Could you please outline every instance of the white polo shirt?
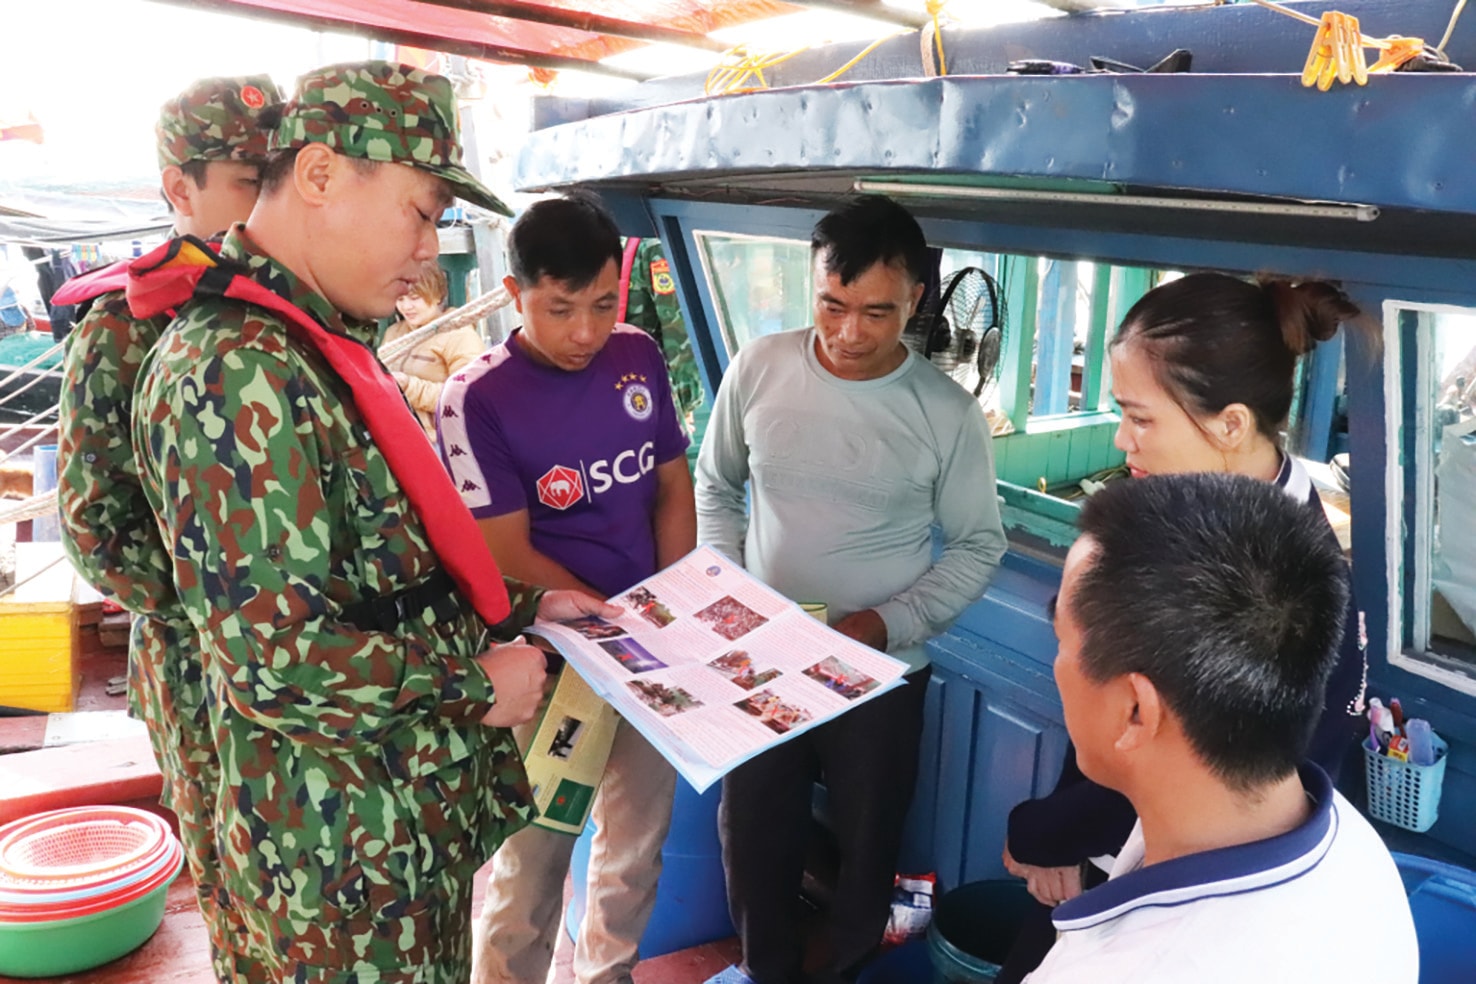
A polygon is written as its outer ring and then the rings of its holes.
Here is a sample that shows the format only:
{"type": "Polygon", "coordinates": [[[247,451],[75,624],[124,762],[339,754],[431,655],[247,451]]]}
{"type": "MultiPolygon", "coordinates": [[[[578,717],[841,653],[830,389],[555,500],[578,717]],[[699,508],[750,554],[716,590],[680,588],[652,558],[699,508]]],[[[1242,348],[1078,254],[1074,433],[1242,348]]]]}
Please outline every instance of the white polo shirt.
{"type": "Polygon", "coordinates": [[[1371,826],[1333,787],[1323,771],[1308,764],[1301,769],[1301,780],[1316,808],[1301,827],[1269,840],[1192,855],[1143,868],[1144,844],[1140,822],[1118,856],[1108,882],[1054,909],[1053,920],[1061,936],[1027,984],[1317,984],[1350,981],[1417,984],[1419,950],[1403,884],[1390,854],[1371,826]]]}

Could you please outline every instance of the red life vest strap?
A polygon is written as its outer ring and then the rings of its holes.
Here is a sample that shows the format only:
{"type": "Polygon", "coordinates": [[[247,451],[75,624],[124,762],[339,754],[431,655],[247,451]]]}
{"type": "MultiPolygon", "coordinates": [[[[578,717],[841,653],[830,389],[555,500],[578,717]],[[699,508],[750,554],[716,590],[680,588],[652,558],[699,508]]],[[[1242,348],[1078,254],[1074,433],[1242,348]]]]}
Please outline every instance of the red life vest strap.
{"type": "Polygon", "coordinates": [[[51,303],[55,305],[76,305],[92,300],[105,293],[124,290],[127,286],[130,261],[124,260],[83,273],[68,280],[58,288],[52,296],[51,303]]]}
{"type": "Polygon", "coordinates": [[[617,317],[617,322],[624,323],[628,307],[630,282],[633,271],[634,262],[641,240],[636,237],[629,237],[626,242],[622,257],[622,264],[620,274],[619,297],[617,317]]]}
{"type": "Polygon", "coordinates": [[[217,256],[205,242],[182,236],[131,263],[128,300],[137,316],[176,309],[194,297],[221,296],[265,309],[283,319],[292,335],[320,354],[347,385],[375,443],[421,519],[436,556],[481,617],[491,626],[506,620],[512,609],[498,566],[479,529],[394,380],[369,346],[330,330],[287,300],[243,273],[246,268],[217,256]]]}

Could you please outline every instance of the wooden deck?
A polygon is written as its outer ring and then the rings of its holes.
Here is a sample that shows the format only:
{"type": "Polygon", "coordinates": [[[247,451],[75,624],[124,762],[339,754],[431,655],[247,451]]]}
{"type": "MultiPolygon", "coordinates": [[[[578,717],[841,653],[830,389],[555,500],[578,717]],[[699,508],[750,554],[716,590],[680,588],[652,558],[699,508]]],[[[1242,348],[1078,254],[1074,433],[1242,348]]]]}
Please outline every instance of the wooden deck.
{"type": "MultiPolygon", "coordinates": [[[[210,967],[208,941],[188,874],[183,874],[169,887],[165,918],[158,932],[137,951],[92,971],[49,980],[57,984],[216,984],[210,967]]],[[[700,946],[641,962],[633,973],[635,984],[699,984],[738,959],[737,939],[700,946]]],[[[573,984],[572,946],[566,934],[561,933],[549,984],[573,984]]],[[[486,871],[478,874],[474,906],[480,907],[486,871]]],[[[2,984],[20,984],[20,979],[0,975],[2,984]]]]}

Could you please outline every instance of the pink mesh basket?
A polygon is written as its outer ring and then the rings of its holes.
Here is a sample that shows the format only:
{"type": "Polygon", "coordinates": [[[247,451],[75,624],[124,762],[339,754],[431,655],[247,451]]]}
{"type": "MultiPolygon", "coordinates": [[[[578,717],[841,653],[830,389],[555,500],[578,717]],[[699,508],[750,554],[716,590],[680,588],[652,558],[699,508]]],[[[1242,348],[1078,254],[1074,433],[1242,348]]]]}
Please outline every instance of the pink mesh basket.
{"type": "Polygon", "coordinates": [[[184,863],[182,847],[171,835],[165,854],[157,867],[143,878],[125,886],[102,890],[83,898],[66,901],[43,899],[23,904],[0,903],[0,930],[15,924],[40,923],[80,918],[120,908],[165,887],[176,878],[184,863]]]}
{"type": "Polygon", "coordinates": [[[0,827],[0,885],[13,888],[34,887],[56,888],[68,884],[94,884],[122,877],[157,860],[162,845],[173,839],[168,826],[160,817],[146,811],[116,806],[90,806],[44,813],[0,827]]]}

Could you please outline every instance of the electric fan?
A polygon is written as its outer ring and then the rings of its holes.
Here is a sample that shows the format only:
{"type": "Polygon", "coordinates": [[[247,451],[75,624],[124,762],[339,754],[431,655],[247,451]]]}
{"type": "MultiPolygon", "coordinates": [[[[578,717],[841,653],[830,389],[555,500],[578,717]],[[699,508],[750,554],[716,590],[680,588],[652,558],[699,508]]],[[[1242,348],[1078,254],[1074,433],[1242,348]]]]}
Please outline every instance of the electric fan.
{"type": "Polygon", "coordinates": [[[932,320],[922,334],[923,345],[919,351],[976,397],[988,400],[997,384],[1000,353],[1005,327],[1004,305],[997,284],[993,278],[977,267],[964,267],[944,279],[940,296],[932,309],[932,320]]]}

